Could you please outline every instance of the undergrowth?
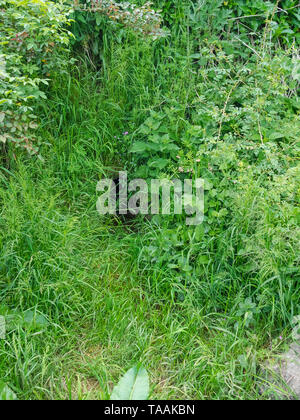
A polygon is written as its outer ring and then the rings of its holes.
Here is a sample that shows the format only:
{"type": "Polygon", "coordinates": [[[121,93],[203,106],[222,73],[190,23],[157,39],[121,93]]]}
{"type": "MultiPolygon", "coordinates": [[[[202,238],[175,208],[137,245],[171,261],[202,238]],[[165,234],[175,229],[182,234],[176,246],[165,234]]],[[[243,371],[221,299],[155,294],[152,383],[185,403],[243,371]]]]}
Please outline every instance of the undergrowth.
{"type": "MultiPolygon", "coordinates": [[[[155,40],[138,36],[135,32],[101,20],[97,21],[97,49],[89,27],[86,43],[80,44],[78,27],[74,29],[77,40],[73,46],[76,63],[67,72],[54,72],[45,91],[49,100],[39,102],[35,110],[39,118],[38,135],[42,139],[39,151],[42,160],[11,149],[9,163],[3,159],[0,181],[0,314],[8,320],[6,340],[0,340],[0,378],[22,399],[108,399],[113,386],[124,370],[141,361],[149,372],[152,387],[150,399],[267,399],[269,394],[260,394],[261,366],[266,359],[283,350],[289,341],[294,319],[300,313],[299,294],[299,89],[298,10],[293,2],[257,2],[245,9],[240,1],[216,2],[155,2],[154,6],[160,7],[168,35],[155,40]],[[127,169],[133,178],[200,177],[205,179],[205,219],[202,225],[188,228],[178,216],[139,217],[128,223],[117,217],[100,217],[96,211],[96,185],[99,179],[112,176],[120,169],[127,169]],[[239,19],[240,13],[259,16],[239,19]],[[287,8],[286,14],[276,8],[287,8]]],[[[79,34],[84,39],[85,21],[79,34]]]]}

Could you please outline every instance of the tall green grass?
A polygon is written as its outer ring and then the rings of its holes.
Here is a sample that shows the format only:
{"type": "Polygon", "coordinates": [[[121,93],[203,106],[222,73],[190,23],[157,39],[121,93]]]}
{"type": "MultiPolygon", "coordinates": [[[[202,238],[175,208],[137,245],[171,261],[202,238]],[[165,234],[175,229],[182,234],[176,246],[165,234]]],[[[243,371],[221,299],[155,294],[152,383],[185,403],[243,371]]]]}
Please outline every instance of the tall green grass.
{"type": "MultiPolygon", "coordinates": [[[[49,101],[40,104],[39,113],[43,140],[42,161],[15,153],[8,168],[3,163],[0,179],[0,314],[10,319],[6,339],[0,341],[0,377],[23,399],[106,399],[122,372],[137,362],[143,362],[150,374],[153,399],[264,399],[269,397],[259,393],[261,365],[265,359],[282,350],[289,339],[293,317],[299,314],[299,224],[297,202],[299,172],[295,163],[295,143],[292,135],[269,148],[267,114],[255,103],[258,87],[271,79],[279,102],[283,96],[274,80],[275,71],[261,72],[257,79],[234,89],[232,97],[228,98],[228,118],[221,119],[222,139],[213,140],[220,130],[220,115],[231,88],[238,80],[240,66],[249,64],[258,72],[257,56],[250,51],[244,57],[237,54],[230,62],[228,47],[218,37],[206,38],[212,29],[208,18],[204,39],[196,37],[191,26],[191,19],[178,8],[172,18],[171,37],[151,43],[126,33],[117,38],[104,35],[100,63],[78,55],[76,65],[66,73],[55,75],[49,87],[49,101]],[[137,130],[151,111],[171,114],[170,131],[181,148],[182,157],[187,165],[199,150],[204,163],[199,170],[214,183],[214,189],[230,212],[227,218],[222,216],[211,192],[207,192],[206,199],[211,205],[203,226],[191,231],[171,218],[137,219],[129,225],[114,217],[100,218],[96,211],[96,184],[99,179],[135,165],[129,147],[139,135],[137,130]],[[266,124],[265,147],[253,156],[243,152],[261,142],[255,111],[266,124]],[[40,324],[20,322],[18,317],[31,309],[48,321],[40,324]],[[198,130],[197,139],[186,132],[192,126],[198,130]],[[250,118],[240,118],[241,108],[252,113],[250,118]],[[243,159],[250,161],[248,169],[239,164],[243,159]]],[[[281,103],[276,123],[290,126],[298,114],[296,94],[290,92],[285,109],[281,103]]],[[[272,88],[263,96],[267,105],[274,100],[272,88]]],[[[288,59],[291,53],[282,50],[271,53],[288,59]]],[[[275,65],[271,58],[265,65],[275,65]]],[[[284,72],[281,79],[289,83],[284,72]]]]}

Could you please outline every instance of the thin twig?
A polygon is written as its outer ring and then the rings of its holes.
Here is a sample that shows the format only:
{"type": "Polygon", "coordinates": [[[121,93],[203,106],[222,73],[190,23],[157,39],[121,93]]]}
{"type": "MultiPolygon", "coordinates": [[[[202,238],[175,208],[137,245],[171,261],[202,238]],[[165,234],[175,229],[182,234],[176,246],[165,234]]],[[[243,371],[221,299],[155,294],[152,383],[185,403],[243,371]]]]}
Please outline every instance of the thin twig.
{"type": "Polygon", "coordinates": [[[252,47],[239,38],[240,37],[235,36],[234,38],[235,38],[248,48],[255,53],[258,57],[262,59],[262,56],[252,47]]]}
{"type": "MultiPolygon", "coordinates": [[[[232,21],[244,19],[255,17],[263,17],[267,15],[265,14],[255,14],[253,15],[249,15],[232,18],[229,18],[228,21],[232,21]]],[[[300,3],[299,5],[291,7],[286,9],[282,9],[278,7],[278,10],[274,12],[276,13],[274,14],[282,12],[287,13],[288,13],[288,11],[296,8],[300,8],[300,3]]]]}
{"type": "Polygon", "coordinates": [[[218,141],[220,140],[221,136],[222,129],[223,123],[225,117],[228,104],[230,98],[233,92],[238,86],[242,81],[241,79],[237,81],[234,86],[233,85],[229,93],[225,102],[220,123],[218,137],[218,141]]]}

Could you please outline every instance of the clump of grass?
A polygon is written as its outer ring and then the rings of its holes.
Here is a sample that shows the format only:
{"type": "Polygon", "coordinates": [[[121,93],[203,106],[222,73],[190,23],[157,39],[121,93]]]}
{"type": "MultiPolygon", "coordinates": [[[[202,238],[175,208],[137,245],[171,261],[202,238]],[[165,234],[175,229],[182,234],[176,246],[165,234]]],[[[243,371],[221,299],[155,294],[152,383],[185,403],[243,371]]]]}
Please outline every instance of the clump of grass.
{"type": "MultiPolygon", "coordinates": [[[[283,341],[289,338],[290,320],[299,313],[298,249],[299,245],[296,151],[294,132],[297,128],[297,83],[286,74],[293,64],[292,53],[280,49],[260,63],[252,49],[242,56],[212,27],[205,27],[204,38],[195,35],[195,21],[179,7],[175,14],[165,15],[175,20],[171,37],[151,43],[124,33],[117,39],[104,36],[101,54],[102,67],[97,70],[84,58],[79,58],[75,67],[53,78],[48,92],[50,100],[39,107],[43,162],[15,153],[8,168],[2,167],[0,182],[0,314],[10,319],[6,340],[0,340],[0,376],[22,399],[106,399],[123,371],[141,361],[150,373],[153,399],[262,399],[257,387],[261,362],[273,352],[280,351],[283,341]],[[96,211],[96,185],[99,178],[113,174],[120,169],[148,165],[145,156],[137,163],[128,151],[132,143],[140,138],[139,129],[150,114],[163,119],[173,143],[178,145],[182,165],[194,165],[196,159],[201,161],[193,170],[204,177],[210,186],[206,193],[206,217],[203,225],[191,231],[175,218],[144,220],[137,219],[132,226],[123,226],[120,220],[112,217],[100,218],[96,211]],[[26,311],[33,311],[48,322],[19,322],[26,311]],[[274,124],[288,128],[285,133],[270,130],[274,124]],[[286,69],[278,69],[279,57],[285,60],[286,69]],[[270,124],[268,110],[273,119],[270,124]]],[[[167,175],[176,173],[176,165],[172,162],[167,175]]]]}

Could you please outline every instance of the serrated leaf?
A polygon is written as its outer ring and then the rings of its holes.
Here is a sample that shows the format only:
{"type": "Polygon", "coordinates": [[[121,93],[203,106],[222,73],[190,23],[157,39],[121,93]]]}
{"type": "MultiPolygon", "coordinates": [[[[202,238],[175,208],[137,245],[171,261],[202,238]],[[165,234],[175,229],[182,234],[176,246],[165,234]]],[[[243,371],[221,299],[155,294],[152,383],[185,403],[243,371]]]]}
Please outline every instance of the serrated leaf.
{"type": "Polygon", "coordinates": [[[210,181],[206,180],[205,179],[204,186],[204,190],[208,191],[212,189],[213,187],[213,185],[210,181]]]}
{"type": "Polygon", "coordinates": [[[144,142],[138,142],[134,143],[132,147],[131,147],[129,151],[132,153],[142,153],[148,150],[148,144],[144,142]]]}
{"type": "Polygon", "coordinates": [[[149,395],[149,379],[148,374],[145,368],[141,366],[135,366],[126,372],[114,389],[111,395],[110,400],[146,400],[149,395]]]}
{"type": "Polygon", "coordinates": [[[154,168],[156,168],[160,170],[164,168],[168,165],[169,161],[169,160],[161,158],[157,159],[150,162],[149,167],[154,168]]]}
{"type": "Polygon", "coordinates": [[[281,138],[283,138],[287,135],[279,132],[273,132],[269,135],[269,139],[271,140],[275,140],[281,138]]]}

